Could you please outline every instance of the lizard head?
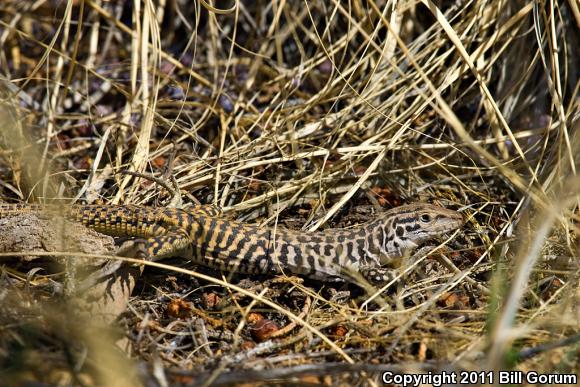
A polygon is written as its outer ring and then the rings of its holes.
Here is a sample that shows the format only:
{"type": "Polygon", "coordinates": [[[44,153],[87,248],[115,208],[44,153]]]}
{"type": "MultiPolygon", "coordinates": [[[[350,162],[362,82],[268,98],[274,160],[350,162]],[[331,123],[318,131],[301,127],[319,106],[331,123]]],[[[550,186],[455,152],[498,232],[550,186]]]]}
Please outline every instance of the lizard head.
{"type": "Polygon", "coordinates": [[[380,231],[382,238],[380,249],[382,253],[381,261],[383,264],[393,260],[404,256],[423,242],[459,228],[463,225],[464,221],[463,217],[460,213],[434,205],[425,203],[416,203],[398,207],[386,212],[379,220],[380,226],[374,229],[380,231]]]}
{"type": "Polygon", "coordinates": [[[455,211],[430,204],[424,203],[411,204],[405,207],[405,212],[395,217],[393,223],[392,227],[395,237],[402,240],[408,240],[416,244],[422,243],[432,238],[437,237],[447,232],[453,231],[459,228],[463,225],[464,221],[463,215],[455,211]]]}

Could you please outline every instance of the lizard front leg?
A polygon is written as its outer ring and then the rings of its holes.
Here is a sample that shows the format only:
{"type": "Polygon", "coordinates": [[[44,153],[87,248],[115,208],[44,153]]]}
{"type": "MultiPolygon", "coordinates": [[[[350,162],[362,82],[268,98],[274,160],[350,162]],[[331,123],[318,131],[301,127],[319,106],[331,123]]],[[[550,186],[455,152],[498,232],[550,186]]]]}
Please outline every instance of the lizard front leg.
{"type": "Polygon", "coordinates": [[[376,267],[363,267],[359,269],[360,274],[371,284],[375,286],[383,286],[394,280],[397,276],[397,271],[393,269],[388,268],[376,267]]]}

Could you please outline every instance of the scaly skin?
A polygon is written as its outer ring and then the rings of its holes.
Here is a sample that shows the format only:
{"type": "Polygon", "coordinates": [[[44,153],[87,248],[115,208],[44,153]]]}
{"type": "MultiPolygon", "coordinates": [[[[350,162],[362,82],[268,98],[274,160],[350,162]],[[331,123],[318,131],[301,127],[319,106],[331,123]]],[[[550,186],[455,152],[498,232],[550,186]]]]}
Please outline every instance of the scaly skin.
{"type": "Polygon", "coordinates": [[[0,217],[31,212],[61,215],[102,233],[114,236],[126,236],[145,239],[145,254],[154,259],[170,256],[180,256],[190,259],[195,263],[226,271],[255,274],[293,273],[324,281],[341,280],[354,281],[351,273],[359,273],[373,283],[382,283],[392,278],[392,272],[382,266],[409,253],[423,242],[459,228],[463,223],[463,216],[457,212],[426,203],[416,203],[391,209],[379,216],[376,220],[352,229],[332,229],[321,232],[307,233],[281,228],[267,228],[244,224],[220,218],[218,210],[210,206],[203,206],[185,210],[170,208],[153,208],[125,205],[81,205],[65,206],[19,205],[0,204],[0,217]]]}

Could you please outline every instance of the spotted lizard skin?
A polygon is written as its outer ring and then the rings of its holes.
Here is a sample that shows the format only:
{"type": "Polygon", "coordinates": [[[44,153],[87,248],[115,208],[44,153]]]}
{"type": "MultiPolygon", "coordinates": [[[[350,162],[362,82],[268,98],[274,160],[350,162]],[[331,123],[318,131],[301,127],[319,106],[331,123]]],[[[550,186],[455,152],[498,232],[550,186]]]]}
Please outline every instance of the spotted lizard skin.
{"type": "Polygon", "coordinates": [[[40,213],[63,216],[104,234],[139,238],[145,242],[145,255],[154,259],[170,256],[182,256],[198,264],[226,271],[253,274],[296,274],[327,281],[338,280],[356,281],[357,273],[373,283],[382,283],[392,278],[392,271],[382,267],[409,253],[423,242],[459,228],[463,223],[463,216],[455,211],[424,203],[415,203],[391,209],[369,223],[350,229],[333,229],[311,233],[289,230],[281,227],[269,228],[237,222],[220,217],[220,212],[212,206],[200,206],[189,209],[155,208],[126,205],[89,205],[55,206],[11,204],[0,204],[0,217],[26,213],[40,213]]]}

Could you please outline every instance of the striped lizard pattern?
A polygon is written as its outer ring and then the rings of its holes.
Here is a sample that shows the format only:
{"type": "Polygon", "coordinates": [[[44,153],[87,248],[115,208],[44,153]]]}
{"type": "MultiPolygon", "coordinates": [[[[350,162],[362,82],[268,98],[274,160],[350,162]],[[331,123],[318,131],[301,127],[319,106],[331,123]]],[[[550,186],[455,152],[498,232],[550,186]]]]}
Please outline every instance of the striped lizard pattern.
{"type": "Polygon", "coordinates": [[[268,228],[224,219],[216,208],[211,206],[200,206],[187,209],[155,208],[127,205],[89,205],[55,206],[16,204],[0,204],[0,217],[26,213],[39,213],[59,215],[82,224],[99,232],[113,236],[125,236],[138,238],[144,241],[145,253],[149,258],[155,259],[171,256],[180,256],[202,265],[225,271],[252,274],[296,274],[327,281],[342,280],[357,282],[357,272],[373,284],[381,284],[393,278],[392,270],[382,267],[408,254],[423,242],[459,228],[463,223],[463,216],[458,212],[426,203],[415,203],[388,210],[373,221],[351,229],[331,229],[319,232],[308,233],[286,229],[281,227],[268,228]]]}

